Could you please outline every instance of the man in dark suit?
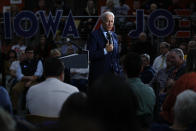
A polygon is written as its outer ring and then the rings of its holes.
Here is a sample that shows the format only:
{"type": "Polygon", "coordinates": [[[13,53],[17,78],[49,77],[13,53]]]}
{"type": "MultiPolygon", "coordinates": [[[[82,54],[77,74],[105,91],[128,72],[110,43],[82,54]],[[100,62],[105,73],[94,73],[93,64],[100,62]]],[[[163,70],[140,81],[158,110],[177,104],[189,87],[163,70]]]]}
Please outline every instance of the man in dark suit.
{"type": "Polygon", "coordinates": [[[115,17],[113,13],[109,11],[105,12],[101,15],[102,24],[101,27],[97,30],[93,31],[90,35],[87,42],[87,47],[89,51],[90,62],[89,81],[89,85],[91,85],[93,81],[97,79],[98,77],[107,73],[111,73],[118,74],[120,73],[119,59],[118,44],[117,35],[113,32],[112,31],[114,24],[114,17],[115,17]]]}

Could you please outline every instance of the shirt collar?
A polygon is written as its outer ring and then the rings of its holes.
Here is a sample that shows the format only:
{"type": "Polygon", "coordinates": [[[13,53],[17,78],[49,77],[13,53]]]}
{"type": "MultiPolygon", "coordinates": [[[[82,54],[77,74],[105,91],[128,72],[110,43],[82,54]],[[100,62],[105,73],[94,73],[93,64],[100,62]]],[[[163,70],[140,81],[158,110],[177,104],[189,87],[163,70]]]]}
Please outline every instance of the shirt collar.
{"type": "Polygon", "coordinates": [[[107,40],[107,31],[103,28],[102,24],[101,27],[100,27],[102,32],[103,32],[104,35],[107,40]]]}

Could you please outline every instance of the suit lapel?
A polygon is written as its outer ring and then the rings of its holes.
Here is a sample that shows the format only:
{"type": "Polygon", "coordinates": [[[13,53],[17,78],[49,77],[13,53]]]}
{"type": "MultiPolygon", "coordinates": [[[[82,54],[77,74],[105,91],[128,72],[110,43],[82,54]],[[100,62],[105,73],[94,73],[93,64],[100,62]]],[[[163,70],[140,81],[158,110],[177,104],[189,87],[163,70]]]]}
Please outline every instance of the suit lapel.
{"type": "Polygon", "coordinates": [[[104,47],[106,45],[107,41],[107,40],[104,35],[101,29],[98,30],[99,34],[100,37],[97,38],[101,38],[101,42],[102,40],[104,47]]]}

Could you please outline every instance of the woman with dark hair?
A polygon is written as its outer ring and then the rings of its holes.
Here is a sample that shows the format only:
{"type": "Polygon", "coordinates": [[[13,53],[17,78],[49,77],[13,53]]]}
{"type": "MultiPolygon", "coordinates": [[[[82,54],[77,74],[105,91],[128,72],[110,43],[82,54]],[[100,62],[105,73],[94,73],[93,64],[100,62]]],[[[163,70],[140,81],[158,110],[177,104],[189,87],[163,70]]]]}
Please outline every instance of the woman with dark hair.
{"type": "Polygon", "coordinates": [[[15,50],[10,50],[7,55],[7,57],[5,61],[4,68],[6,76],[7,75],[11,74],[10,73],[9,69],[11,64],[13,64],[11,63],[17,59],[17,54],[15,50]]]}

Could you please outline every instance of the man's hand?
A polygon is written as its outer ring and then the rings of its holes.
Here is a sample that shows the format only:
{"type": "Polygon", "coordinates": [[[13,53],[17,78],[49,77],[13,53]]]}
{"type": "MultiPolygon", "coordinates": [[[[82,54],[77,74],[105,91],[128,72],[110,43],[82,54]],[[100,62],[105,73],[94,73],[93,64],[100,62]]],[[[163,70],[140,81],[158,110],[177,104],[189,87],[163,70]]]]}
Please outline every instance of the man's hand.
{"type": "Polygon", "coordinates": [[[29,81],[25,83],[25,87],[30,87],[32,83],[32,81],[29,81]]]}
{"type": "Polygon", "coordinates": [[[105,48],[106,48],[107,52],[112,52],[113,50],[113,44],[109,44],[109,41],[108,41],[105,48]]]}

